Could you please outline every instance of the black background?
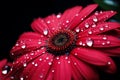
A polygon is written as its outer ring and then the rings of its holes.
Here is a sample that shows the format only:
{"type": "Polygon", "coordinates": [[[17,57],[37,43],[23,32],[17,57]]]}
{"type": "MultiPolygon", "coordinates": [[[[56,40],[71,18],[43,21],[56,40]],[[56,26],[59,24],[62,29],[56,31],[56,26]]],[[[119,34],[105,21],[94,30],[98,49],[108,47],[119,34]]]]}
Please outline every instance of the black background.
{"type": "MultiPolygon", "coordinates": [[[[84,7],[89,4],[94,3],[92,0],[42,0],[38,1],[30,1],[26,2],[18,1],[17,2],[5,1],[2,3],[1,3],[2,5],[0,13],[1,18],[0,33],[0,59],[7,58],[9,60],[10,60],[9,53],[10,50],[13,46],[20,35],[24,32],[28,31],[32,31],[32,28],[31,30],[30,25],[34,18],[41,17],[45,17],[53,13],[58,14],[56,13],[62,12],[68,8],[78,5],[80,5],[84,7]]],[[[118,58],[113,58],[118,68],[117,73],[115,74],[107,74],[101,71],[99,71],[100,77],[101,79],[99,80],[120,80],[120,67],[120,59],[118,58]]]]}

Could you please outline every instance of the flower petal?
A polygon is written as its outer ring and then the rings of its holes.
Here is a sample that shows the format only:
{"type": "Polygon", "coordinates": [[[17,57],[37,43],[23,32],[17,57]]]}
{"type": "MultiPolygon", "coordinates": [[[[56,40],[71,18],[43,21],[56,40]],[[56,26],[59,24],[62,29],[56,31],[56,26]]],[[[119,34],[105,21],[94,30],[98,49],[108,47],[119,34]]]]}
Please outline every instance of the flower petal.
{"type": "Polygon", "coordinates": [[[41,80],[45,80],[46,79],[48,75],[47,75],[53,62],[52,63],[53,59],[53,56],[50,54],[46,54],[48,53],[44,54],[40,57],[44,57],[42,59],[44,60],[40,62],[39,57],[36,63],[38,64],[38,66],[34,66],[38,68],[33,72],[35,73],[31,76],[31,80],[36,80],[40,79],[41,80]]]}
{"type": "MultiPolygon", "coordinates": [[[[99,80],[98,75],[94,69],[85,63],[84,63],[78,59],[73,56],[70,57],[72,61],[72,65],[75,66],[78,71],[83,77],[85,80],[99,80]]],[[[81,80],[83,80],[82,78],[81,80]]],[[[74,75],[74,72],[73,73],[74,75]]],[[[80,79],[79,78],[79,80],[80,80],[80,79]]]]}
{"type": "Polygon", "coordinates": [[[84,31],[79,33],[78,36],[80,37],[89,36],[97,34],[100,34],[114,29],[120,28],[120,24],[115,22],[107,22],[98,24],[97,25],[96,27],[91,27],[88,29],[84,31]],[[84,35],[83,36],[83,34],[84,34],[84,35]]]}
{"type": "Polygon", "coordinates": [[[41,18],[38,18],[34,20],[31,25],[32,29],[36,32],[41,34],[45,36],[47,36],[52,33],[50,32],[48,26],[45,21],[41,18]]]}
{"type": "Polygon", "coordinates": [[[111,58],[106,55],[103,53],[102,52],[91,49],[81,48],[76,48],[70,53],[76,56],[78,58],[83,61],[85,61],[85,62],[98,67],[104,69],[105,67],[105,71],[110,72],[111,72],[111,73],[116,71],[116,67],[114,63],[111,58]]]}
{"type": "Polygon", "coordinates": [[[81,11],[82,7],[81,6],[78,6],[71,8],[65,11],[61,17],[59,21],[60,21],[61,25],[61,27],[60,25],[61,29],[68,28],[68,26],[76,15],[81,11]]]}
{"type": "Polygon", "coordinates": [[[13,58],[17,56],[23,55],[23,54],[28,52],[31,51],[35,50],[43,46],[45,46],[45,43],[46,37],[45,37],[42,35],[35,33],[31,32],[27,32],[23,34],[22,34],[18,40],[13,48],[12,47],[11,54],[13,58]]]}
{"type": "Polygon", "coordinates": [[[64,56],[60,56],[60,58],[59,59],[55,59],[54,62],[53,66],[55,71],[54,74],[54,80],[71,80],[71,71],[70,64],[68,60],[66,60],[64,56]],[[64,71],[64,72],[63,73],[63,71],[64,71]]]}
{"type": "MultiPolygon", "coordinates": [[[[49,17],[44,18],[44,20],[46,23],[49,29],[49,32],[53,33],[54,32],[60,29],[60,23],[56,15],[52,14],[54,15],[47,16],[49,17]]],[[[44,28],[44,27],[43,26],[43,28],[44,28]]]]}
{"type": "Polygon", "coordinates": [[[81,46],[86,46],[86,47],[95,47],[95,48],[110,48],[110,47],[120,47],[120,40],[117,38],[113,36],[109,36],[109,35],[94,35],[89,37],[83,37],[78,39],[76,44],[81,46]],[[82,45],[82,44],[85,44],[85,45],[82,45]],[[81,43],[83,43],[81,44],[81,43]]]}
{"type": "Polygon", "coordinates": [[[0,61],[0,70],[1,72],[1,68],[7,63],[7,59],[4,59],[0,61]]]}
{"type": "Polygon", "coordinates": [[[79,24],[87,17],[88,17],[88,15],[99,5],[95,4],[91,4],[93,5],[89,5],[79,12],[78,15],[76,15],[74,19],[72,21],[68,26],[70,26],[70,29],[73,29],[74,28],[79,24]]]}
{"type": "Polygon", "coordinates": [[[99,23],[101,23],[105,21],[117,13],[113,11],[103,11],[105,12],[100,13],[102,12],[98,13],[100,12],[96,12],[88,18],[82,22],[82,23],[77,26],[79,27],[76,27],[75,31],[76,29],[85,30],[91,27],[97,27],[95,26],[99,23]]]}

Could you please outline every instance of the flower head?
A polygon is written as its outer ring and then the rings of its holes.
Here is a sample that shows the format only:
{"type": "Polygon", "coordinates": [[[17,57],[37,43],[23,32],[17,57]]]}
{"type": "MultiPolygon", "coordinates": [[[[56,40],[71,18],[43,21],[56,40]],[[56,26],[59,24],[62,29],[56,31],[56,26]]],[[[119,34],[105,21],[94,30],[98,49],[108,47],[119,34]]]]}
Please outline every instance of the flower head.
{"type": "Polygon", "coordinates": [[[35,32],[26,32],[21,35],[15,45],[11,50],[11,54],[14,60],[15,60],[13,64],[12,70],[8,75],[6,78],[10,78],[11,75],[13,79],[14,80],[25,80],[77,80],[96,80],[100,79],[98,78],[97,69],[100,69],[106,72],[111,73],[115,72],[116,71],[116,67],[113,61],[110,57],[111,56],[119,56],[120,54],[120,41],[117,36],[111,34],[113,30],[114,31],[118,32],[116,29],[120,28],[120,24],[116,22],[109,22],[105,21],[107,20],[111,17],[117,13],[113,11],[103,11],[98,12],[97,10],[94,14],[93,10],[95,10],[97,6],[97,4],[93,4],[83,8],[80,6],[78,6],[71,8],[67,10],[62,14],[55,15],[55,14],[49,16],[45,18],[40,18],[36,19],[32,22],[31,26],[34,31],[35,32]]]}

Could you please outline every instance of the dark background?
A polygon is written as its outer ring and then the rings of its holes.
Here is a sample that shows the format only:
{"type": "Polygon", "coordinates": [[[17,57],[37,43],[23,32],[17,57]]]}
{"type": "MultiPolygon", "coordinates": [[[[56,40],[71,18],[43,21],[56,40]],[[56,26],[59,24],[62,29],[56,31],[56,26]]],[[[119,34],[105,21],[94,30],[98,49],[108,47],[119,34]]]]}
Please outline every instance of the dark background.
{"type": "MultiPolygon", "coordinates": [[[[10,50],[15,43],[19,36],[24,32],[28,31],[32,31],[32,28],[31,30],[30,25],[34,18],[41,17],[45,17],[53,13],[58,14],[56,13],[62,12],[68,8],[78,5],[80,5],[84,7],[87,5],[92,4],[90,3],[95,3],[94,1],[90,0],[39,0],[38,2],[36,1],[30,2],[30,1],[26,3],[24,2],[18,1],[16,2],[6,1],[2,3],[2,8],[0,12],[1,19],[0,32],[0,59],[7,58],[9,60],[10,60],[9,53],[10,50]]],[[[118,69],[117,73],[113,75],[114,74],[107,74],[101,71],[99,71],[101,80],[120,80],[120,59],[118,58],[113,58],[113,59],[117,65],[118,69]]]]}

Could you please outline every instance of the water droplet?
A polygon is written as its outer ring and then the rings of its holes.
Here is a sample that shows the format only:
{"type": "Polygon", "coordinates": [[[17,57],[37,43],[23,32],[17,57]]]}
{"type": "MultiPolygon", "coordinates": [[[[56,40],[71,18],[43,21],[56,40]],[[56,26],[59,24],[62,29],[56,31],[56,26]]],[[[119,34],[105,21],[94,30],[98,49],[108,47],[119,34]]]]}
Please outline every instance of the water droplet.
{"type": "Polygon", "coordinates": [[[45,35],[49,34],[48,33],[48,30],[46,28],[43,33],[45,35]]]}
{"type": "Polygon", "coordinates": [[[97,22],[98,20],[95,16],[93,19],[94,22],[97,22]]]}
{"type": "Polygon", "coordinates": [[[55,70],[52,70],[52,72],[55,72],[55,70]]]}
{"type": "Polygon", "coordinates": [[[102,27],[100,27],[100,30],[103,31],[105,29],[102,27]]]}
{"type": "Polygon", "coordinates": [[[24,80],[23,76],[22,78],[21,76],[20,80],[24,80]]]}
{"type": "Polygon", "coordinates": [[[47,61],[49,58],[50,57],[46,57],[47,61]]]}
{"type": "Polygon", "coordinates": [[[2,70],[2,74],[4,74],[4,75],[8,73],[8,71],[6,70],[2,70]]]}
{"type": "Polygon", "coordinates": [[[74,62],[74,65],[76,65],[78,64],[74,62]]]}
{"type": "Polygon", "coordinates": [[[85,23],[85,28],[89,28],[90,25],[87,23],[85,23]]]}
{"type": "Polygon", "coordinates": [[[81,40],[79,43],[79,45],[82,45],[83,44],[81,40]]]}
{"type": "Polygon", "coordinates": [[[110,44],[110,41],[107,41],[107,44],[110,44]]]}
{"type": "Polygon", "coordinates": [[[31,63],[34,65],[34,62],[31,63]]]}
{"type": "Polygon", "coordinates": [[[70,61],[67,62],[70,63],[70,61]]]}
{"type": "Polygon", "coordinates": [[[34,63],[34,66],[38,66],[37,62],[35,65],[34,63]]]}
{"type": "Polygon", "coordinates": [[[74,15],[77,16],[79,16],[79,14],[74,15]]]}
{"type": "Polygon", "coordinates": [[[104,41],[102,44],[103,45],[105,45],[104,41]]]}
{"type": "Polygon", "coordinates": [[[81,29],[77,28],[74,30],[78,33],[81,31],[79,30],[81,29]]]}
{"type": "Polygon", "coordinates": [[[49,25],[50,21],[50,20],[48,20],[47,22],[49,25]]]}
{"type": "Polygon", "coordinates": [[[111,63],[112,62],[108,62],[109,66],[111,63]]]}
{"type": "Polygon", "coordinates": [[[27,65],[28,64],[24,63],[23,66],[26,67],[27,65]]]}
{"type": "Polygon", "coordinates": [[[68,59],[68,57],[65,57],[65,59],[68,59]]]}
{"type": "Polygon", "coordinates": [[[24,45],[21,46],[22,49],[25,49],[26,47],[25,43],[24,45]]]}
{"type": "Polygon", "coordinates": [[[60,64],[60,62],[57,63],[60,64]]]}
{"type": "Polygon", "coordinates": [[[11,75],[10,79],[14,79],[13,75],[12,77],[11,75]]]}
{"type": "Polygon", "coordinates": [[[60,18],[61,16],[61,14],[59,14],[55,17],[60,18]]]}
{"type": "Polygon", "coordinates": [[[95,13],[95,15],[98,15],[99,14],[97,10],[95,13]]]}
{"type": "Polygon", "coordinates": [[[18,42],[17,44],[16,42],[15,46],[19,46],[18,42]]]}
{"type": "Polygon", "coordinates": [[[92,34],[92,31],[88,31],[88,34],[92,34]]]}
{"type": "Polygon", "coordinates": [[[79,54],[75,53],[73,54],[77,56],[79,54]]]}
{"type": "Polygon", "coordinates": [[[57,61],[59,58],[60,57],[56,57],[57,61]]]}
{"type": "Polygon", "coordinates": [[[104,35],[103,40],[106,40],[108,38],[105,36],[104,35]]]}
{"type": "Polygon", "coordinates": [[[41,61],[42,61],[42,58],[38,59],[41,61]]]}
{"type": "Polygon", "coordinates": [[[66,20],[66,23],[69,23],[69,20],[66,20]]]}
{"type": "Polygon", "coordinates": [[[38,44],[41,44],[41,41],[38,41],[38,44]]]}
{"type": "Polygon", "coordinates": [[[52,65],[52,62],[47,63],[50,65],[52,65]]]}
{"type": "Polygon", "coordinates": [[[40,78],[43,78],[43,74],[42,75],[41,73],[40,78]]]}
{"type": "Polygon", "coordinates": [[[89,46],[89,47],[93,46],[93,40],[91,40],[90,38],[87,40],[86,41],[87,46],[89,46]]]}
{"type": "Polygon", "coordinates": [[[92,26],[93,28],[96,27],[96,24],[93,24],[92,26]]]}
{"type": "Polygon", "coordinates": [[[82,45],[83,46],[85,46],[84,42],[82,45]]]}

